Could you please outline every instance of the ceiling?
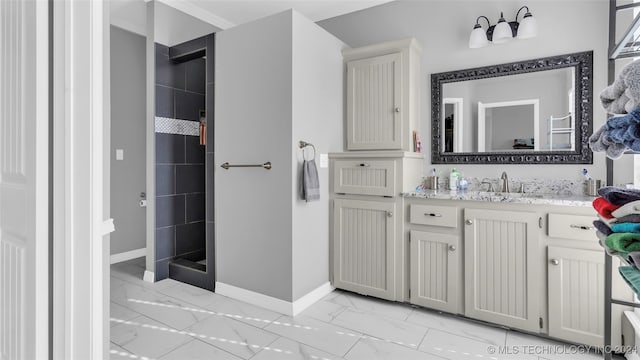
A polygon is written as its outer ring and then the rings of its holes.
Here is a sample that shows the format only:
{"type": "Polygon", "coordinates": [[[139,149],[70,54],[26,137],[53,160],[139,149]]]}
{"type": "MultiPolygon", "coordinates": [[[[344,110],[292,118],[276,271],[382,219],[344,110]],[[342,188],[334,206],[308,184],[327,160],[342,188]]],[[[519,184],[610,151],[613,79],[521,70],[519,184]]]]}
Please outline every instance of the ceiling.
{"type": "MultiPolygon", "coordinates": [[[[315,22],[337,16],[379,5],[394,0],[296,0],[280,1],[258,0],[155,0],[157,4],[155,26],[156,34],[161,27],[164,34],[160,42],[170,46],[189,39],[185,39],[193,26],[193,38],[210,32],[222,30],[290,9],[293,9],[315,22]],[[200,20],[199,25],[193,18],[200,20]]],[[[146,35],[146,0],[109,0],[111,24],[142,35],[146,35]]]]}

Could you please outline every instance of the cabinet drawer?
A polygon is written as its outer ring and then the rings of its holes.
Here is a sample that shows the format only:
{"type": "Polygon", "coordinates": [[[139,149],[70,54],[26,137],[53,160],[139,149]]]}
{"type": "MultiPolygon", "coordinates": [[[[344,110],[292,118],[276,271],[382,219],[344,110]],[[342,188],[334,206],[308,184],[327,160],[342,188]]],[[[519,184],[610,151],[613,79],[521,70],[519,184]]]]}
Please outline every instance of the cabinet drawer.
{"type": "Polygon", "coordinates": [[[597,241],[597,237],[594,229],[593,222],[596,218],[595,216],[560,214],[550,213],[548,216],[548,235],[552,237],[576,240],[597,241]]]}
{"type": "Polygon", "coordinates": [[[336,160],[334,164],[334,192],[338,193],[385,196],[396,196],[395,184],[396,162],[392,160],[377,160],[373,161],[362,159],[360,160],[336,160]]]}
{"type": "Polygon", "coordinates": [[[410,207],[410,223],[424,225],[448,227],[456,228],[458,224],[458,211],[457,207],[445,206],[419,205],[413,204],[410,207]]]}

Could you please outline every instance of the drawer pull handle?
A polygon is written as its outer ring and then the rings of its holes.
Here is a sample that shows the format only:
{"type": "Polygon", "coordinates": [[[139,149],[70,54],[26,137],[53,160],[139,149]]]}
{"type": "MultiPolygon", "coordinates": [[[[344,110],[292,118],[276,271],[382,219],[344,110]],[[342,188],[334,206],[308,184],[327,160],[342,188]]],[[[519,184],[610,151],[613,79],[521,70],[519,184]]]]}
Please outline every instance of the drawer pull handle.
{"type": "Polygon", "coordinates": [[[434,213],[424,213],[425,216],[436,217],[442,217],[442,214],[434,213]]]}
{"type": "Polygon", "coordinates": [[[559,263],[559,260],[555,259],[551,259],[550,262],[551,264],[555,266],[559,265],[560,261],[559,263]]]}
{"type": "Polygon", "coordinates": [[[367,167],[371,166],[367,163],[361,163],[357,165],[360,167],[367,167]]]}
{"type": "Polygon", "coordinates": [[[589,230],[594,228],[591,226],[581,225],[571,224],[570,227],[571,228],[585,230],[589,230]]]}
{"type": "Polygon", "coordinates": [[[469,219],[465,221],[465,224],[468,225],[472,225],[473,223],[473,221],[469,219]]]}
{"type": "Polygon", "coordinates": [[[457,251],[455,250],[457,249],[455,245],[449,245],[448,249],[453,252],[453,251],[457,251]]]}

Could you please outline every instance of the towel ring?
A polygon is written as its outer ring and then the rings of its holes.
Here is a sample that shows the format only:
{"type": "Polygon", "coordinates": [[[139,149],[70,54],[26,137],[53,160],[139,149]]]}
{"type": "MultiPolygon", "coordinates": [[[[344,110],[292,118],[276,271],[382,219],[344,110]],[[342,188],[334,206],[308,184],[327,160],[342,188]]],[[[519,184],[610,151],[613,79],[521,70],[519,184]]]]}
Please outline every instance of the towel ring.
{"type": "Polygon", "coordinates": [[[311,146],[311,147],[313,151],[313,155],[312,159],[308,159],[311,160],[315,160],[316,153],[316,149],[314,145],[312,144],[301,140],[300,142],[299,140],[299,148],[302,149],[303,156],[303,160],[308,161],[305,155],[305,148],[309,146],[311,146]]]}

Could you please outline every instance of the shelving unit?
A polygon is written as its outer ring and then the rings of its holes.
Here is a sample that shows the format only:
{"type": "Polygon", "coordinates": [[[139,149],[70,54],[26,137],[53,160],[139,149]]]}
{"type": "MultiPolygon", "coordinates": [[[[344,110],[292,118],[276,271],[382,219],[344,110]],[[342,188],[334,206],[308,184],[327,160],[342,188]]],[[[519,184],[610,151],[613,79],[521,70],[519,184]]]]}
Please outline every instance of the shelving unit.
{"type": "MultiPolygon", "coordinates": [[[[640,14],[634,18],[630,25],[625,32],[620,42],[616,43],[616,22],[620,11],[636,7],[640,7],[640,3],[631,3],[618,6],[616,0],[610,0],[609,5],[609,49],[608,72],[608,83],[611,84],[615,79],[615,59],[640,57],[640,34],[635,34],[640,27],[640,14]]],[[[604,342],[603,355],[605,360],[611,360],[613,355],[611,349],[611,322],[612,304],[620,305],[632,307],[640,307],[640,304],[612,298],[612,257],[604,250],[605,260],[604,266],[605,272],[604,305],[605,303],[604,316],[604,342]]],[[[607,174],[607,185],[613,185],[613,160],[607,158],[606,162],[607,174]]]]}
{"type": "Polygon", "coordinates": [[[573,115],[570,113],[563,117],[556,117],[550,116],[548,122],[549,150],[560,149],[566,149],[566,147],[558,146],[554,147],[553,134],[559,135],[564,134],[569,135],[568,149],[575,149],[575,130],[574,119],[573,115]],[[568,127],[554,127],[554,124],[569,120],[568,127]]]}

